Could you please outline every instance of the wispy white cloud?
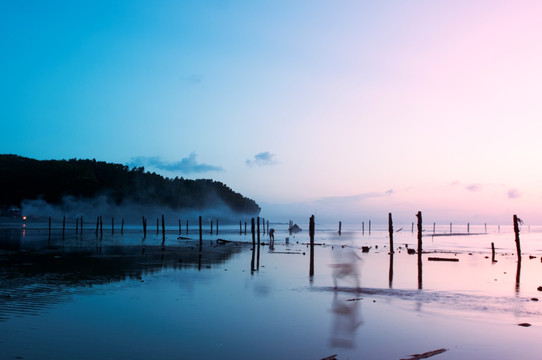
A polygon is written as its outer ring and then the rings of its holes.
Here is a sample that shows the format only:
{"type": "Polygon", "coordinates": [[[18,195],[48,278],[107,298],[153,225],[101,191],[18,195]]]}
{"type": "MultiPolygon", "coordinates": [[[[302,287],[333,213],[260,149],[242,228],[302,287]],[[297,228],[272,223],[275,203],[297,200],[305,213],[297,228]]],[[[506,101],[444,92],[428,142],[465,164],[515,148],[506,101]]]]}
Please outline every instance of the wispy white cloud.
{"type": "Polygon", "coordinates": [[[275,155],[270,153],[271,152],[261,152],[257,154],[252,158],[246,160],[246,164],[249,166],[255,166],[253,165],[262,166],[268,166],[275,165],[278,163],[275,159],[275,155]]]}
{"type": "Polygon", "coordinates": [[[197,155],[194,151],[189,156],[182,159],[180,161],[172,162],[163,161],[160,157],[136,157],[131,159],[127,166],[132,167],[149,167],[174,172],[179,172],[187,174],[192,173],[201,173],[215,171],[220,171],[224,170],[220,167],[207,164],[198,163],[196,159],[197,155]]]}

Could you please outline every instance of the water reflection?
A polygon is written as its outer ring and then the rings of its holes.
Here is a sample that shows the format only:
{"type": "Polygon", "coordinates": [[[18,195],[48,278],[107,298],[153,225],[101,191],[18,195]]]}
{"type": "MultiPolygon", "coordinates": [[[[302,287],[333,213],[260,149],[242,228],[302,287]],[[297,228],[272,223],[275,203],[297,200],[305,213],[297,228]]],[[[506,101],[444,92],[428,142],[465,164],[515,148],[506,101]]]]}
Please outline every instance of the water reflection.
{"type": "Polygon", "coordinates": [[[393,271],[394,253],[392,252],[390,252],[389,257],[389,288],[391,289],[393,286],[393,271]]]}
{"type": "Polygon", "coordinates": [[[329,343],[331,347],[344,348],[351,348],[355,347],[355,335],[356,331],[363,323],[361,316],[361,299],[357,298],[345,298],[339,295],[335,290],[331,308],[333,314],[333,318],[329,343]]]}
{"type": "Polygon", "coordinates": [[[520,288],[520,284],[521,266],[521,258],[519,258],[517,262],[516,273],[515,288],[515,292],[518,293],[519,293],[520,288]]]}
{"type": "Polygon", "coordinates": [[[217,244],[213,242],[201,249],[196,246],[168,247],[147,245],[143,246],[126,245],[83,244],[79,241],[69,240],[36,250],[29,250],[22,244],[8,238],[0,238],[0,285],[0,321],[4,321],[15,315],[38,314],[58,303],[68,301],[77,293],[87,291],[95,286],[132,279],[142,279],[143,275],[150,274],[169,268],[177,269],[196,268],[200,269],[213,265],[226,263],[233,255],[242,251],[246,246],[235,243],[217,244]]]}

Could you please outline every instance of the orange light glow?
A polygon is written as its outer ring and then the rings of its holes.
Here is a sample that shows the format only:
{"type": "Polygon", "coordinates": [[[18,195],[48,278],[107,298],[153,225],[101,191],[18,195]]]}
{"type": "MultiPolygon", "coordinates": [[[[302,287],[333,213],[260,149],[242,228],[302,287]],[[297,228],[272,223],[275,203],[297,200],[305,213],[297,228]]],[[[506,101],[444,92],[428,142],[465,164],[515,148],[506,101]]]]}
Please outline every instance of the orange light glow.
{"type": "Polygon", "coordinates": [[[22,219],[25,220],[28,218],[25,216],[23,216],[22,219]]]}

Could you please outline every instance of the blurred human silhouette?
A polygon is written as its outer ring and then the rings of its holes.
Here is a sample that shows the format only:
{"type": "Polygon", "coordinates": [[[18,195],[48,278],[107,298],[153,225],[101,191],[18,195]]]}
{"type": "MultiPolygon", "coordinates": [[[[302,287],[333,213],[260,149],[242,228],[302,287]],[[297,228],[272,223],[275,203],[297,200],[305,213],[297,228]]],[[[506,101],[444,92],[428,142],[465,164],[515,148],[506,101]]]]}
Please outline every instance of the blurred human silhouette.
{"type": "Polygon", "coordinates": [[[271,228],[269,231],[269,242],[270,240],[269,245],[272,250],[274,247],[274,232],[275,232],[274,228],[271,228]]]}
{"type": "Polygon", "coordinates": [[[334,289],[338,289],[338,280],[340,279],[352,285],[357,289],[360,287],[358,267],[358,263],[362,259],[351,249],[347,249],[344,251],[340,251],[336,252],[337,263],[329,265],[332,267],[332,274],[334,289]]]}

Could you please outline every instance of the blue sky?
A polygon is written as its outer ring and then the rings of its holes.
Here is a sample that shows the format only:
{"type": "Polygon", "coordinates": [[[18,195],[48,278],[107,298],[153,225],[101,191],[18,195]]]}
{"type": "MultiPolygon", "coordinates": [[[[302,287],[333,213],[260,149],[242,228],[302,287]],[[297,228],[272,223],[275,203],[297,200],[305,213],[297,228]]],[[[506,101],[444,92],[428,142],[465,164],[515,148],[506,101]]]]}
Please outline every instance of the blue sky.
{"type": "Polygon", "coordinates": [[[397,214],[398,220],[409,224],[420,209],[430,221],[508,223],[516,212],[529,223],[542,223],[539,205],[542,199],[539,136],[542,125],[539,95],[542,91],[542,4],[536,1],[234,1],[210,1],[5,1],[0,3],[0,97],[0,153],[12,153],[40,159],[89,158],[137,166],[172,177],[211,178],[222,182],[263,205],[262,215],[282,221],[290,217],[308,218],[312,214],[333,221],[343,219],[360,222],[369,218],[385,220],[389,211],[397,214]]]}

